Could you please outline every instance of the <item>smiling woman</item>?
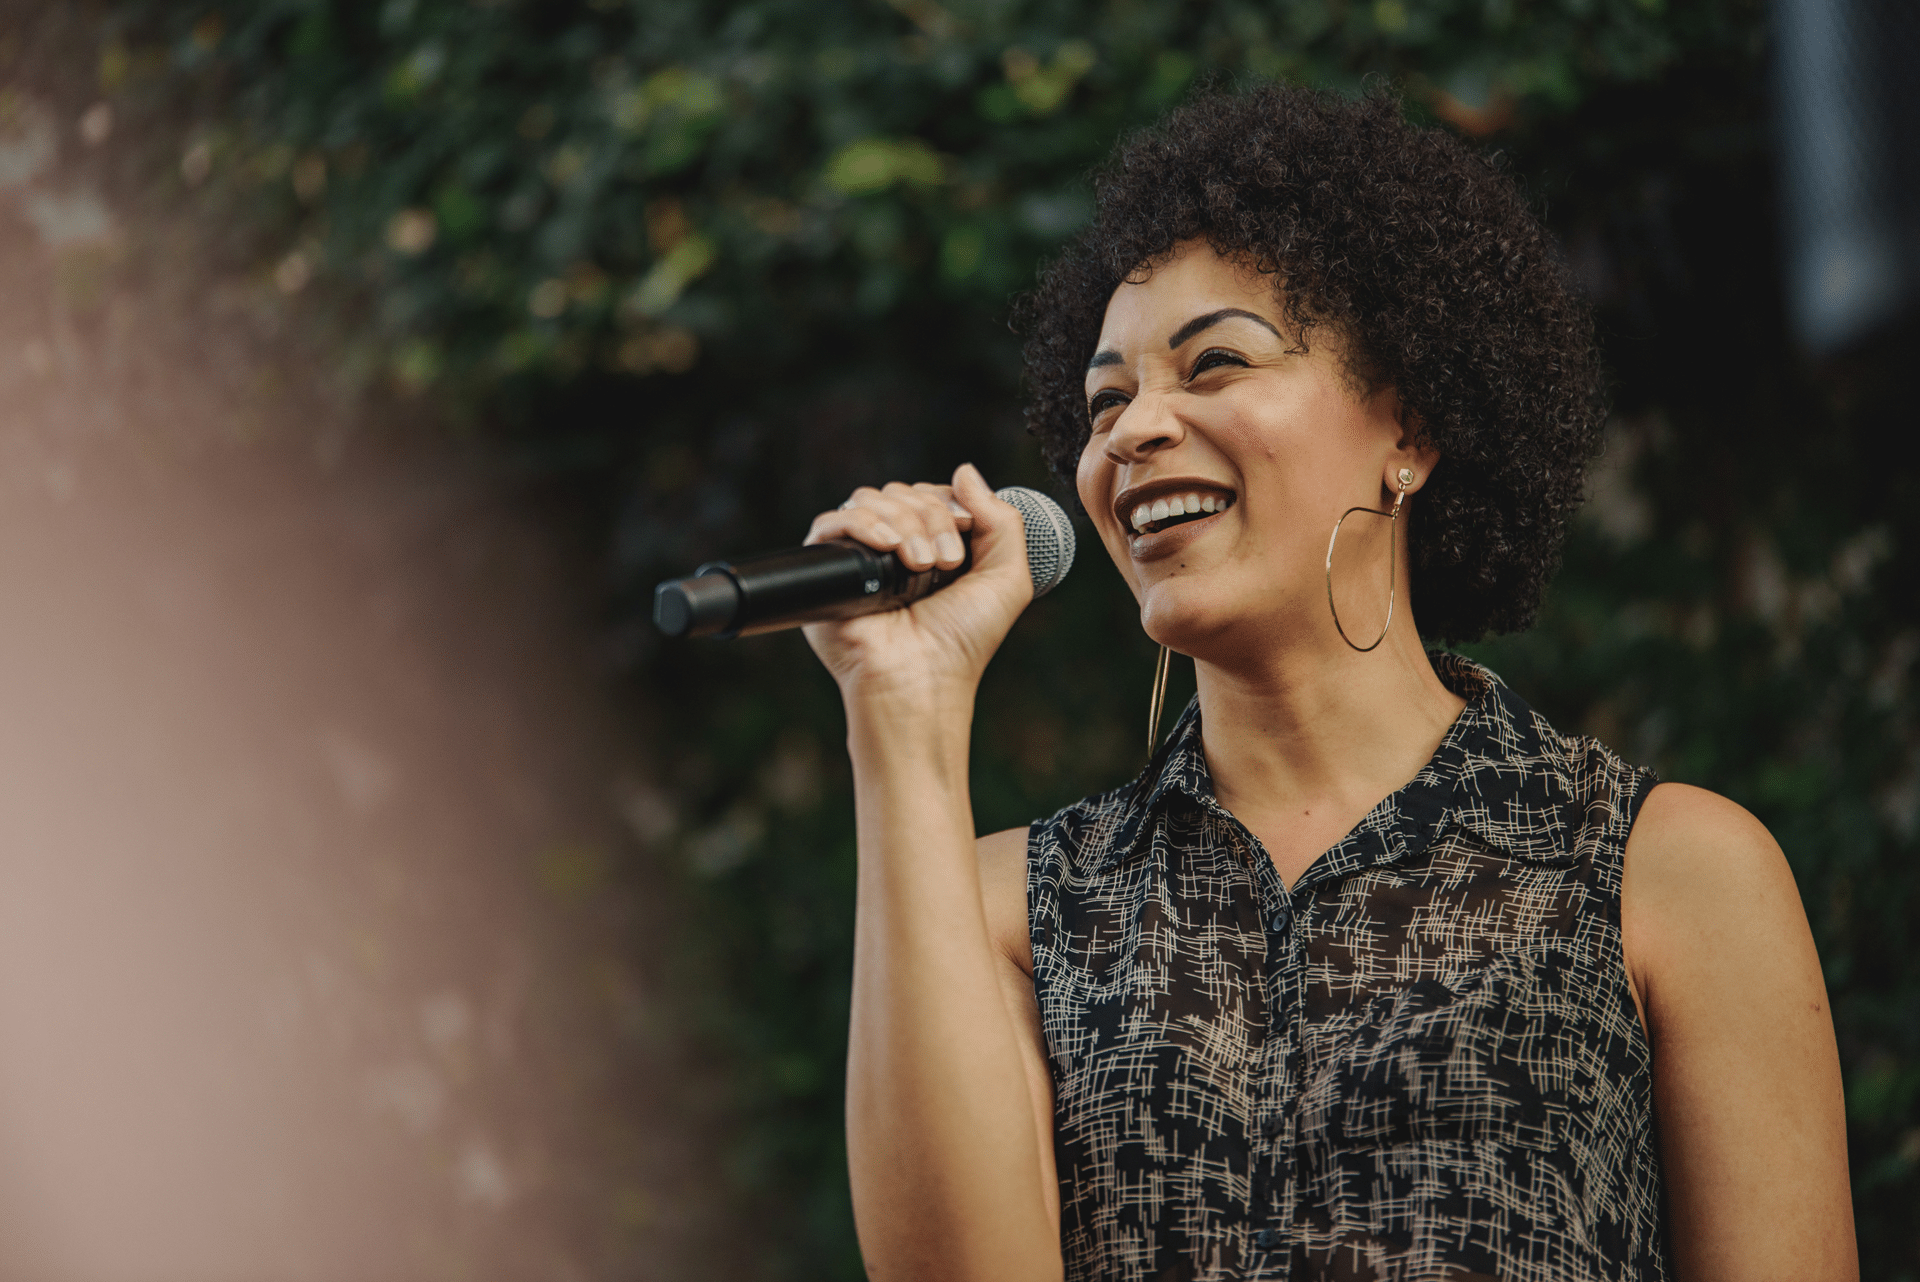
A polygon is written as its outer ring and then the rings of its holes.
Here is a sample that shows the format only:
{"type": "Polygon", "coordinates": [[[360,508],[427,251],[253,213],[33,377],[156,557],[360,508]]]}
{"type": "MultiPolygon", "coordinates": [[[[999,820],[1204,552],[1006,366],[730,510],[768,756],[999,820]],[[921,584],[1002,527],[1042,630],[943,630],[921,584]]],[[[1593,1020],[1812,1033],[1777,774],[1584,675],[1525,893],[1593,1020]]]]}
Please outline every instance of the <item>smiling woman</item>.
{"type": "Polygon", "coordinates": [[[861,1242],[874,1278],[1288,1279],[1292,1281],[1853,1278],[1840,1081],[1821,975],[1790,873],[1767,832],[1729,801],[1655,779],[1593,740],[1560,735],[1487,669],[1422,644],[1526,626],[1538,607],[1597,438],[1598,368],[1585,311],[1511,182],[1447,136],[1405,125],[1395,104],[1269,89],[1200,99],[1122,150],[1100,188],[1096,222],[1024,304],[1035,430],[1134,593],[1147,634],[1195,660],[1198,694],[1137,779],[1028,826],[975,840],[966,774],[974,689],[1029,593],[1019,521],[967,467],[948,486],[889,484],[816,519],[810,539],[851,536],[921,567],[973,564],[950,588],[905,610],[807,630],[846,703],[859,818],[859,896],[848,1090],[849,1155],[861,1242]]]}

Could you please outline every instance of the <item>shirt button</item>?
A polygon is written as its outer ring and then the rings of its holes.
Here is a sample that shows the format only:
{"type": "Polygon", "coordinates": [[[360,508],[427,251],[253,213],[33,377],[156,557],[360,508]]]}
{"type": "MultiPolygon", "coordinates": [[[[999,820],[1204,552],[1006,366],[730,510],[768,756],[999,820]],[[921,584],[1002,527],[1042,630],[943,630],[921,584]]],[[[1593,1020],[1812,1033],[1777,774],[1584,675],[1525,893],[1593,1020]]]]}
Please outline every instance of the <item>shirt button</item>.
{"type": "Polygon", "coordinates": [[[1256,1248],[1263,1250],[1272,1250],[1278,1248],[1281,1244],[1281,1235],[1277,1230],[1267,1229],[1257,1230],[1253,1235],[1253,1243],[1256,1248]]]}
{"type": "Polygon", "coordinates": [[[1284,1118],[1277,1114],[1266,1118],[1262,1125],[1262,1132],[1266,1139],[1273,1139],[1278,1137],[1284,1129],[1284,1118]]]}

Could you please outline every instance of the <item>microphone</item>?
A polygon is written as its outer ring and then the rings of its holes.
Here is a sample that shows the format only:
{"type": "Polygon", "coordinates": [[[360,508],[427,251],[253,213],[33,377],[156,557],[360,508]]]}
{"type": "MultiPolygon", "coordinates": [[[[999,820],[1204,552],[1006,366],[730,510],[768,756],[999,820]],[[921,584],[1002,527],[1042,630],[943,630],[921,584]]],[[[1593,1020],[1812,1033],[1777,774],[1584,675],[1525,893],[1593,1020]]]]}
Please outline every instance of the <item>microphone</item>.
{"type": "MultiPolygon", "coordinates": [[[[735,562],[713,562],[700,566],[691,577],[661,582],[655,589],[653,619],[660,631],[671,637],[715,635],[725,639],[902,608],[947,585],[971,568],[970,539],[962,533],[969,550],[959,567],[910,571],[893,553],[877,551],[850,539],[832,540],[735,562]]],[[[1035,598],[1057,586],[1072,566],[1076,541],[1068,515],[1053,499],[1031,488],[1010,486],[995,493],[1022,514],[1035,598]]]]}

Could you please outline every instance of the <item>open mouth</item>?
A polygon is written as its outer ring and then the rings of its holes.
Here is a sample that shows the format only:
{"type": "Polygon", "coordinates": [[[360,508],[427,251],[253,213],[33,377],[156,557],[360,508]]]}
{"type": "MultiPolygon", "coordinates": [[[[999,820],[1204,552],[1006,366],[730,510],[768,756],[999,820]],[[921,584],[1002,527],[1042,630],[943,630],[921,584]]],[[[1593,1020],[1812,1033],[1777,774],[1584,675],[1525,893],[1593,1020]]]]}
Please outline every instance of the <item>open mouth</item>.
{"type": "Polygon", "coordinates": [[[1150,534],[1205,518],[1227,510],[1234,502],[1232,493],[1207,491],[1168,494],[1135,505],[1129,517],[1134,535],[1150,534]]]}

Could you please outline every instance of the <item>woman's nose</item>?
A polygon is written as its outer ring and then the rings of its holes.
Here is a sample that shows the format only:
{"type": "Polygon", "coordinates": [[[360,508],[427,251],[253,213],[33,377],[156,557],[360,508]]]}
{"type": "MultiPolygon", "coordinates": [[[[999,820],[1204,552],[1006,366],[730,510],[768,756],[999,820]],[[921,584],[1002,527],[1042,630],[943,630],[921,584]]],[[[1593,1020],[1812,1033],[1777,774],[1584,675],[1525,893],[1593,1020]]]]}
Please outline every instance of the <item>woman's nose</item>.
{"type": "Polygon", "coordinates": [[[1107,457],[1117,464],[1140,462],[1151,454],[1178,444],[1185,437],[1185,426],[1173,411],[1166,396],[1142,390],[1123,410],[1110,429],[1106,446],[1107,457]]]}

